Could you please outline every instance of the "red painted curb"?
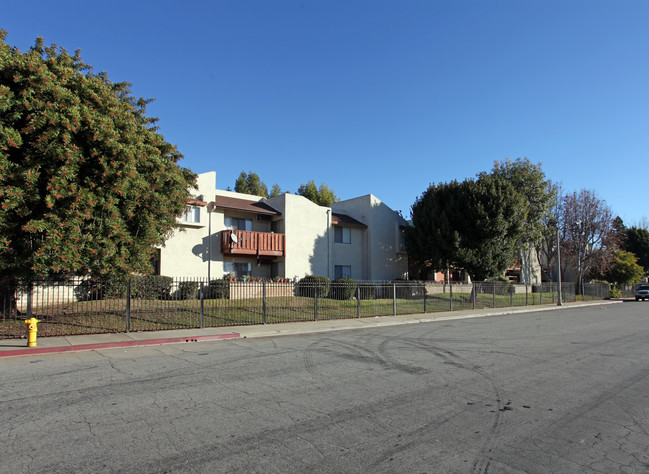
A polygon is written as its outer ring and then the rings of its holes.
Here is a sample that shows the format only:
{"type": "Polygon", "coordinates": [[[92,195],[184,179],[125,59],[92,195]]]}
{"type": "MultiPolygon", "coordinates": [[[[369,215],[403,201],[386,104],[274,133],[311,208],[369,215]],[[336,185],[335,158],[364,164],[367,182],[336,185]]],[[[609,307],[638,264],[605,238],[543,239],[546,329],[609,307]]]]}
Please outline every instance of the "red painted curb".
{"type": "Polygon", "coordinates": [[[193,342],[202,342],[226,339],[235,339],[240,338],[240,334],[235,333],[230,334],[195,336],[141,340],[100,343],[68,346],[41,348],[29,348],[14,350],[0,351],[0,357],[34,355],[51,353],[84,351],[115,348],[145,346],[193,342]]]}

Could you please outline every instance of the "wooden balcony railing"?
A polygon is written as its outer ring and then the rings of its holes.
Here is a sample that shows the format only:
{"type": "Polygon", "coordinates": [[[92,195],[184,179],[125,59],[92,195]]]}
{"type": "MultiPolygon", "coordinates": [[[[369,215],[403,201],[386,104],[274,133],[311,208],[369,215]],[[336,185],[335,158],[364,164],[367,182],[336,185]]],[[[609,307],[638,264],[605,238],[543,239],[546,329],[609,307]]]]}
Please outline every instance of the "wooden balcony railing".
{"type": "Polygon", "coordinates": [[[222,230],[221,249],[222,253],[234,255],[246,255],[269,256],[274,257],[285,256],[285,234],[262,232],[244,231],[222,230]]]}

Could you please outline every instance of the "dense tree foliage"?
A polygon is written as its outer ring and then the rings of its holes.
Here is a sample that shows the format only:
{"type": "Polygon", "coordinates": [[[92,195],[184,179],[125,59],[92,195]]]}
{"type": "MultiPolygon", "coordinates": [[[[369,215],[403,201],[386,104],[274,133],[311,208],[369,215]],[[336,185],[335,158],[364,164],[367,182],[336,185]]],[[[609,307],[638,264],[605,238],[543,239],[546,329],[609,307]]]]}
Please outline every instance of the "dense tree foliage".
{"type": "Polygon", "coordinates": [[[333,189],[329,188],[325,183],[321,183],[318,188],[313,180],[310,180],[308,183],[300,185],[297,191],[297,194],[305,197],[318,205],[327,207],[331,205],[331,204],[340,200],[335,194],[333,189]]]}
{"type": "Polygon", "coordinates": [[[0,31],[0,274],[4,280],[42,276],[62,276],[70,273],[103,275],[112,273],[149,272],[151,255],[155,247],[162,244],[176,226],[176,217],[182,213],[195,180],[194,173],[177,165],[182,155],[157,132],[154,119],[146,115],[147,100],[133,98],[127,83],[112,83],[105,73],[95,74],[82,62],[79,51],[72,56],[55,45],[46,48],[39,37],[32,49],[24,53],[5,44],[6,32],[0,31]]]}
{"type": "MultiPolygon", "coordinates": [[[[526,220],[521,230],[519,245],[524,246],[535,244],[541,240],[556,196],[555,188],[546,177],[540,164],[533,164],[526,158],[518,158],[513,161],[508,159],[495,163],[490,175],[510,182],[517,192],[521,194],[527,203],[528,211],[526,220]]],[[[478,176],[486,175],[482,173],[478,176]]]]}
{"type": "Polygon", "coordinates": [[[521,235],[523,226],[527,218],[528,207],[522,195],[506,180],[484,173],[478,179],[432,185],[420,196],[412,207],[412,226],[406,230],[406,241],[409,254],[414,260],[426,263],[436,269],[452,267],[464,268],[474,280],[483,280],[501,275],[513,261],[515,245],[521,235]]]}
{"type": "Polygon", "coordinates": [[[604,274],[604,278],[609,282],[618,285],[635,283],[640,281],[644,273],[643,267],[638,264],[636,256],[633,253],[622,250],[618,250],[614,254],[613,260],[604,274]]]}
{"type": "Polygon", "coordinates": [[[260,196],[268,198],[269,196],[268,188],[256,173],[250,171],[246,174],[243,170],[235,182],[234,191],[239,193],[260,196]]]}
{"type": "Polygon", "coordinates": [[[649,273],[649,232],[645,229],[636,227],[632,227],[625,230],[625,238],[622,244],[623,249],[634,254],[638,260],[638,264],[643,267],[645,273],[649,273]]]}

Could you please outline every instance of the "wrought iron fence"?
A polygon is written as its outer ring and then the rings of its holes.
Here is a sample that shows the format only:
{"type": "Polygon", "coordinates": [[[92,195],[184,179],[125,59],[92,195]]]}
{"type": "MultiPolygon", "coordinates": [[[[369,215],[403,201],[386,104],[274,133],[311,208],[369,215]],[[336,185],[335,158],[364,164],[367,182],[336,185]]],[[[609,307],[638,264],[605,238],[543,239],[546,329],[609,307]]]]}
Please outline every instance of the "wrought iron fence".
{"type": "MultiPolygon", "coordinates": [[[[0,339],[23,337],[26,333],[24,320],[33,316],[40,320],[38,336],[51,336],[245,325],[364,317],[517,306],[548,304],[558,302],[557,285],[553,283],[533,285],[487,282],[442,284],[418,281],[364,281],[344,280],[300,281],[296,283],[284,281],[241,281],[169,278],[165,277],[132,277],[125,279],[100,280],[96,279],[75,279],[60,281],[35,281],[13,287],[0,285],[0,339]]],[[[562,283],[562,301],[575,301],[575,283],[562,283]]],[[[608,297],[607,288],[587,290],[589,299],[608,297]]]]}

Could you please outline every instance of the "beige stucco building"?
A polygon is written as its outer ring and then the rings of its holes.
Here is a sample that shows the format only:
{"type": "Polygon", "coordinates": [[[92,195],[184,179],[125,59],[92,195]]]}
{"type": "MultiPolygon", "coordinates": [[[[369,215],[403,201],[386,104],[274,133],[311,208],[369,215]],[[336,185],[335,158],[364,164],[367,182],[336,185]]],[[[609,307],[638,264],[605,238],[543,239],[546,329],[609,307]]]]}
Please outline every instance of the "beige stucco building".
{"type": "Polygon", "coordinates": [[[360,280],[388,280],[407,277],[407,259],[403,239],[403,230],[407,224],[403,218],[372,194],[335,203],[330,208],[317,205],[302,196],[287,193],[270,199],[215,189],[216,172],[199,174],[194,199],[188,204],[187,211],[179,220],[180,226],[160,250],[157,272],[163,275],[181,277],[221,278],[225,276],[260,278],[301,278],[307,275],[322,275],[331,278],[345,277],[360,280]]]}

